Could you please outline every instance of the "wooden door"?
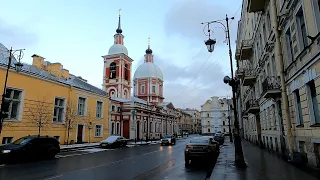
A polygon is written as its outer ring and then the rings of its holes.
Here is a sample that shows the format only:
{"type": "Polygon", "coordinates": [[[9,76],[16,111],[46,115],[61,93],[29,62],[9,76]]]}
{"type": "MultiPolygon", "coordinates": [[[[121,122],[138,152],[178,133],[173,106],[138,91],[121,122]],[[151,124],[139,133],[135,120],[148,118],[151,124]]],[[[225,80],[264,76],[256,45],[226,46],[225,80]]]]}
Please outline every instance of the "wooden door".
{"type": "Polygon", "coordinates": [[[78,124],[80,125],[78,125],[77,137],[77,141],[78,143],[82,143],[83,135],[83,125],[78,124]]]}

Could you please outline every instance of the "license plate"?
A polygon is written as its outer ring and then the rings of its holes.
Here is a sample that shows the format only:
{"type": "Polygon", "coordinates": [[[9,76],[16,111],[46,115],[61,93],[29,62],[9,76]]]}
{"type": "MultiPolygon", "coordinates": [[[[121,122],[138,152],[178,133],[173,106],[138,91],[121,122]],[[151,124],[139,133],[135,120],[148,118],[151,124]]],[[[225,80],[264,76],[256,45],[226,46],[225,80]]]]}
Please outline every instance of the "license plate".
{"type": "Polygon", "coordinates": [[[201,147],[193,147],[193,149],[200,150],[204,148],[201,147]]]}
{"type": "Polygon", "coordinates": [[[108,146],[106,144],[102,144],[103,148],[104,147],[108,146]]]}

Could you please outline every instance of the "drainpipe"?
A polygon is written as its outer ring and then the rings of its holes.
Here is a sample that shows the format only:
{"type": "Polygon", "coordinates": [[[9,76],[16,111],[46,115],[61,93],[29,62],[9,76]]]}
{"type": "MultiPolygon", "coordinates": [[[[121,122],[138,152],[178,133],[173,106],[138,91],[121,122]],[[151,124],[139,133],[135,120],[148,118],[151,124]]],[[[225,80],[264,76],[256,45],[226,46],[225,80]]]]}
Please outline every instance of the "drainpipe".
{"type": "Polygon", "coordinates": [[[288,143],[289,147],[289,151],[290,153],[294,152],[294,145],[293,134],[292,134],[290,118],[289,113],[289,105],[285,80],[285,76],[283,60],[281,49],[280,34],[279,30],[278,29],[277,10],[276,5],[276,0],[271,0],[270,3],[271,16],[272,20],[271,22],[272,24],[273,30],[275,34],[275,59],[277,63],[277,69],[279,73],[281,82],[281,95],[284,111],[284,117],[286,122],[287,132],[288,143]]]}

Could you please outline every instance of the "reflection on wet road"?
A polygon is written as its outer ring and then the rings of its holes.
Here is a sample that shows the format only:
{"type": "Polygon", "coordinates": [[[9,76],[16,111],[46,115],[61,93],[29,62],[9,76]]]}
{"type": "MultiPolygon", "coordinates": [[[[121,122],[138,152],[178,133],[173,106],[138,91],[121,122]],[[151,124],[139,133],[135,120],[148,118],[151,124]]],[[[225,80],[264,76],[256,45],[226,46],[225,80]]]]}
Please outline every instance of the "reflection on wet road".
{"type": "Polygon", "coordinates": [[[67,154],[61,156],[61,157],[51,161],[34,162],[0,168],[0,179],[28,179],[32,180],[37,179],[69,179],[112,179],[120,180],[133,179],[137,180],[150,179],[158,180],[163,179],[188,179],[192,180],[205,179],[208,169],[200,163],[186,168],[184,165],[184,149],[188,140],[186,139],[178,140],[176,145],[170,146],[151,145],[113,150],[90,150],[92,151],[98,151],[94,153],[85,153],[73,152],[80,155],[75,155],[75,156],[67,154]]]}

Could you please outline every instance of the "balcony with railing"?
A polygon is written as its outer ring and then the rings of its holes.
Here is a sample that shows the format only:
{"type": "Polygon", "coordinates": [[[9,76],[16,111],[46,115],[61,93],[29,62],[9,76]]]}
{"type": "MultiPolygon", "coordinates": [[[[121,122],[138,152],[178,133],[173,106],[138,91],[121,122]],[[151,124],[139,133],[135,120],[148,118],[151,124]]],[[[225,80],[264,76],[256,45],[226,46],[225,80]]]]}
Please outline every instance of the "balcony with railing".
{"type": "Polygon", "coordinates": [[[246,113],[251,114],[256,114],[260,112],[260,108],[259,105],[258,100],[254,99],[249,99],[246,103],[245,105],[246,113]]]}
{"type": "Polygon", "coordinates": [[[242,80],[243,84],[241,85],[246,86],[250,86],[254,85],[255,81],[256,81],[257,73],[256,74],[257,70],[258,69],[245,69],[244,71],[244,75],[242,80]]]}
{"type": "Polygon", "coordinates": [[[266,98],[273,98],[280,97],[281,95],[281,90],[280,77],[278,76],[268,76],[262,83],[262,92],[261,97],[266,98]]]}
{"type": "Polygon", "coordinates": [[[239,48],[237,49],[236,50],[235,59],[238,60],[246,60],[250,59],[253,53],[253,39],[244,39],[246,40],[242,40],[239,48]]]}
{"type": "Polygon", "coordinates": [[[242,68],[240,68],[235,71],[235,76],[240,79],[243,78],[244,74],[244,69],[242,68]]]}
{"type": "Polygon", "coordinates": [[[247,10],[249,13],[254,12],[256,12],[263,11],[265,7],[265,4],[266,0],[248,0],[248,5],[247,10]]]}

